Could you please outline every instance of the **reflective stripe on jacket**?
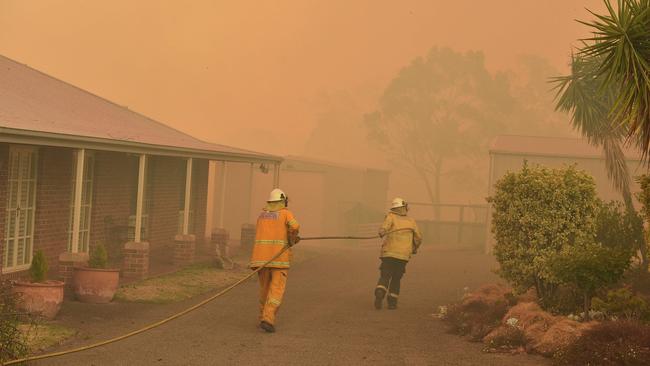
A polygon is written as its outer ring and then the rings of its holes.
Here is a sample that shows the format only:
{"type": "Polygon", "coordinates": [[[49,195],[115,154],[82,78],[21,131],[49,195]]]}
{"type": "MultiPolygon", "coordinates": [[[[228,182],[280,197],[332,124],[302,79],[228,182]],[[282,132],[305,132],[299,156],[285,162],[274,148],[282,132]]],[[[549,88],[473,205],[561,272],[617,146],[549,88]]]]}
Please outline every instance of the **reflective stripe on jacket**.
{"type": "MultiPolygon", "coordinates": [[[[270,260],[282,250],[288,241],[288,231],[297,233],[299,229],[299,225],[291,212],[282,204],[274,203],[270,203],[260,214],[257,221],[255,242],[249,266],[253,268],[259,267],[270,260]]],[[[291,248],[277,258],[266,267],[275,268],[289,268],[291,259],[291,248]]]]}
{"type": "Polygon", "coordinates": [[[381,234],[400,229],[413,229],[390,233],[384,237],[380,257],[390,257],[408,261],[411,257],[413,250],[418,248],[422,241],[422,236],[414,219],[407,216],[392,211],[387,214],[380,230],[381,234]]]}

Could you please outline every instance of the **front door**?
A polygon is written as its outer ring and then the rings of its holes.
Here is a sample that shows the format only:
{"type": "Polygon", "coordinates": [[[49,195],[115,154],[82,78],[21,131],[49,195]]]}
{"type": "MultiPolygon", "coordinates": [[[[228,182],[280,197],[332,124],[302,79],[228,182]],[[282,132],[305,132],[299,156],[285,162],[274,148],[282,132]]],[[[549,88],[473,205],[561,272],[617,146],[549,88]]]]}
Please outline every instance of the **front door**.
{"type": "Polygon", "coordinates": [[[3,260],[3,272],[26,269],[31,263],[33,239],[36,191],[37,161],[37,154],[35,148],[15,147],[10,148],[8,172],[8,185],[5,230],[5,242],[3,260]]]}

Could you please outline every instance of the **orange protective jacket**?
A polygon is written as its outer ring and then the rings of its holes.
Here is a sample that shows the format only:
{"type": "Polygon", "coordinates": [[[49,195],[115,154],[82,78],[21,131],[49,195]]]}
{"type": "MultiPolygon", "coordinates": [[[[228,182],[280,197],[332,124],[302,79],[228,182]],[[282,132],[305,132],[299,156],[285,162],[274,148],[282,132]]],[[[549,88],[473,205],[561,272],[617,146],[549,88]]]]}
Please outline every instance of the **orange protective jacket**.
{"type": "MultiPolygon", "coordinates": [[[[289,233],[296,235],[298,234],[299,224],[294,217],[291,211],[286,208],[283,203],[277,203],[273,202],[268,204],[267,206],[260,214],[257,221],[255,242],[252,253],[250,264],[250,268],[256,268],[261,266],[280,252],[288,242],[289,233]]],[[[266,267],[275,268],[289,268],[291,259],[291,248],[277,258],[266,267]]]]}

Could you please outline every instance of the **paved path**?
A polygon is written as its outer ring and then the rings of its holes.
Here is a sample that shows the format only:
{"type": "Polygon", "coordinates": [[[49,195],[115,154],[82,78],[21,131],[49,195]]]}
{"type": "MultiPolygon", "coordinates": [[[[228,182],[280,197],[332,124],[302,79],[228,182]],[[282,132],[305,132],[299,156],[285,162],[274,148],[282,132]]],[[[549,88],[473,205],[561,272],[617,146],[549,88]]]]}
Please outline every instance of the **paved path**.
{"type": "MultiPolygon", "coordinates": [[[[332,246],[313,249],[317,255],[290,270],[286,296],[278,319],[277,334],[266,334],[257,328],[257,283],[252,281],[234,290],[224,297],[191,314],[144,334],[102,348],[41,362],[37,365],[346,365],[548,365],[547,361],[538,357],[485,354],[481,352],[481,344],[471,343],[453,335],[446,334],[443,324],[430,316],[438,306],[457,298],[465,285],[473,288],[494,278],[490,271],[493,264],[489,256],[467,251],[436,251],[430,248],[422,250],[409,265],[403,283],[399,309],[376,311],[372,305],[372,294],[377,275],[378,262],[376,249],[332,246]]],[[[192,302],[170,306],[140,306],[124,307],[133,318],[124,325],[108,327],[103,331],[70,344],[65,348],[98,340],[133,328],[147,321],[158,319],[192,302]]],[[[88,316],[88,321],[99,320],[105,307],[88,316]]],[[[304,247],[315,245],[305,242],[304,247]]],[[[73,306],[66,311],[75,311],[73,306]]]]}

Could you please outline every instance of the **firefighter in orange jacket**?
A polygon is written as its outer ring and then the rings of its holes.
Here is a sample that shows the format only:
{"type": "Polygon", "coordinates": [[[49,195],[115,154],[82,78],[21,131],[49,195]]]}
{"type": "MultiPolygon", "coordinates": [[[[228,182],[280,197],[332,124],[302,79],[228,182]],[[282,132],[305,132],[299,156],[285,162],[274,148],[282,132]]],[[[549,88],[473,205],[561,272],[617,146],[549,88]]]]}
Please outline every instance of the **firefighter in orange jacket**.
{"type": "Polygon", "coordinates": [[[422,241],[422,236],[414,219],[407,216],[408,209],[408,205],[402,198],[395,198],[392,203],[391,211],[387,214],[378,235],[384,239],[381,250],[381,255],[380,276],[375,291],[375,300],[374,304],[377,309],[381,309],[383,300],[387,295],[388,309],[396,309],[400,290],[401,278],[405,272],[406,266],[412,255],[416,253],[422,241]]]}
{"type": "MultiPolygon", "coordinates": [[[[263,265],[283,250],[286,245],[291,246],[299,240],[298,234],[299,226],[291,211],[287,210],[288,198],[282,190],[275,189],[271,192],[266,206],[260,214],[257,221],[255,242],[250,263],[250,268],[255,269],[263,265]]],[[[287,277],[291,259],[291,249],[289,249],[258,272],[260,287],[260,327],[267,332],[275,332],[275,318],[281,303],[285,289],[287,277]]]]}

